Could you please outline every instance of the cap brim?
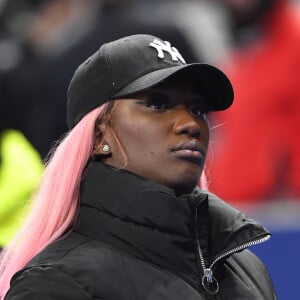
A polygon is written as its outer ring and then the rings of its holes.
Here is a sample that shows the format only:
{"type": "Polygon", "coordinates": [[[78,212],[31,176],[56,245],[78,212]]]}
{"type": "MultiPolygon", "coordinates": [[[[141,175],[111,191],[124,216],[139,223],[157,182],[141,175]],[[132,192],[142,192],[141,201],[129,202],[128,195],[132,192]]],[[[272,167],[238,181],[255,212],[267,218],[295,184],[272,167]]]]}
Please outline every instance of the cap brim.
{"type": "Polygon", "coordinates": [[[214,66],[207,64],[193,63],[195,64],[191,64],[180,66],[176,66],[164,69],[157,70],[147,74],[135,80],[119,90],[113,96],[114,99],[124,97],[145,90],[154,86],[169,78],[174,78],[180,74],[186,76],[191,79],[191,83],[197,87],[201,93],[202,92],[207,103],[212,111],[217,111],[224,110],[231,106],[234,96],[233,88],[230,81],[224,73],[214,66]]]}

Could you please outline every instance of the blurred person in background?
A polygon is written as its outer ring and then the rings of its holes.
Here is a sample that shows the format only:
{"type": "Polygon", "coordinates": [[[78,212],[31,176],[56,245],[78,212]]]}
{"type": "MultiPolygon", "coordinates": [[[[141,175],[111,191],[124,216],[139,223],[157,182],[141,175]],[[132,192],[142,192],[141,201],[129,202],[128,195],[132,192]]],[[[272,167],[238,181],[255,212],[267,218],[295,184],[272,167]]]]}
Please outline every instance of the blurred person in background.
{"type": "Polygon", "coordinates": [[[66,131],[64,101],[69,79],[79,63],[96,50],[99,44],[125,35],[143,32],[160,36],[167,40],[173,40],[182,50],[183,55],[192,62],[196,60],[194,53],[182,33],[174,26],[161,26],[154,17],[148,22],[138,19],[136,11],[146,14],[143,7],[143,1],[133,0],[75,0],[21,1],[6,1],[6,10],[11,12],[5,19],[7,24],[6,36],[16,38],[18,35],[19,58],[15,65],[8,68],[6,62],[12,58],[13,51],[7,51],[2,56],[5,69],[0,70],[0,97],[6,101],[0,104],[3,117],[0,122],[4,128],[14,128],[22,131],[44,159],[52,144],[66,131]],[[26,10],[23,4],[20,8],[19,3],[27,3],[26,10]]]}
{"type": "Polygon", "coordinates": [[[300,142],[299,138],[300,118],[300,14],[295,5],[285,0],[223,0],[222,3],[227,11],[228,23],[232,39],[231,59],[222,64],[229,76],[235,89],[236,101],[231,110],[218,113],[214,117],[214,124],[218,126],[214,132],[209,171],[210,189],[229,201],[244,203],[251,203],[263,200],[288,199],[300,199],[300,142]]]}
{"type": "Polygon", "coordinates": [[[0,249],[5,247],[11,240],[21,225],[29,208],[30,199],[38,184],[43,170],[41,159],[38,153],[26,139],[22,133],[14,130],[5,130],[0,133],[0,249]]]}

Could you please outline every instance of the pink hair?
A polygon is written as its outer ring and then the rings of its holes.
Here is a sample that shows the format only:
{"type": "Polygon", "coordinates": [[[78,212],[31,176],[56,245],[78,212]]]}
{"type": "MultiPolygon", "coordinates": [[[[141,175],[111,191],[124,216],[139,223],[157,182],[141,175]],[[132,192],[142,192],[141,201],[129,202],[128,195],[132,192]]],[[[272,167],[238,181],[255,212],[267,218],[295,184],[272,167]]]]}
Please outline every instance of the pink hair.
{"type": "Polygon", "coordinates": [[[198,184],[199,188],[201,188],[203,190],[208,190],[207,176],[206,175],[205,169],[204,169],[201,176],[199,181],[198,184]]]}
{"type": "Polygon", "coordinates": [[[13,274],[25,266],[34,256],[48,245],[61,237],[70,229],[74,222],[77,214],[80,181],[83,171],[92,152],[94,136],[95,124],[98,117],[104,113],[107,103],[95,109],[84,117],[68,134],[56,149],[46,166],[40,186],[35,198],[31,212],[21,229],[7,248],[2,253],[0,259],[0,300],[3,300],[6,293],[9,287],[9,282],[13,274]]]}

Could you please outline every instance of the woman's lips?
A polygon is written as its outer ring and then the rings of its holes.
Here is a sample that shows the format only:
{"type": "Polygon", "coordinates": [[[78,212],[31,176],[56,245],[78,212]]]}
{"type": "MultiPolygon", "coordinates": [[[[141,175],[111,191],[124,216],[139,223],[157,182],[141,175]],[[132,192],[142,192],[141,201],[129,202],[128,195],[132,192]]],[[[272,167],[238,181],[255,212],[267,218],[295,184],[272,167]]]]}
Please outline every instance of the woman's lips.
{"type": "Polygon", "coordinates": [[[189,157],[203,159],[203,154],[200,152],[196,150],[185,149],[181,149],[181,150],[172,151],[175,153],[179,156],[185,157],[189,157]]]}
{"type": "Polygon", "coordinates": [[[205,156],[205,152],[203,148],[200,144],[200,143],[194,140],[186,142],[185,142],[179,145],[172,149],[172,152],[177,156],[181,158],[185,158],[191,160],[199,162],[203,162],[205,156]]]}

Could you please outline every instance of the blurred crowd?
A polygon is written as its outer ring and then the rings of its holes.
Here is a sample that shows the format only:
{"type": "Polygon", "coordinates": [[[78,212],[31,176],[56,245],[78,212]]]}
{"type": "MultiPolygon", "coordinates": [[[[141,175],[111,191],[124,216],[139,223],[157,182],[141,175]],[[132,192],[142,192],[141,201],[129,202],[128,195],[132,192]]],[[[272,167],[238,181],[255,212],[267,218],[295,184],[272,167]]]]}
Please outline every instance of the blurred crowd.
{"type": "MultiPolygon", "coordinates": [[[[170,41],[177,47],[188,62],[207,62],[222,68],[232,81],[235,91],[235,103],[230,110],[210,116],[213,140],[210,150],[208,173],[210,190],[220,195],[223,199],[238,205],[252,203],[280,202],[288,200],[294,202],[300,201],[300,142],[298,136],[300,122],[300,1],[293,0],[107,0],[0,0],[0,144],[8,130],[15,130],[23,135],[40,156],[40,161],[45,160],[51,148],[67,129],[65,120],[66,106],[66,93],[69,81],[76,67],[103,43],[126,35],[138,33],[149,33],[170,41]]],[[[0,151],[0,189],[1,193],[2,167],[5,157],[0,151]]]]}

